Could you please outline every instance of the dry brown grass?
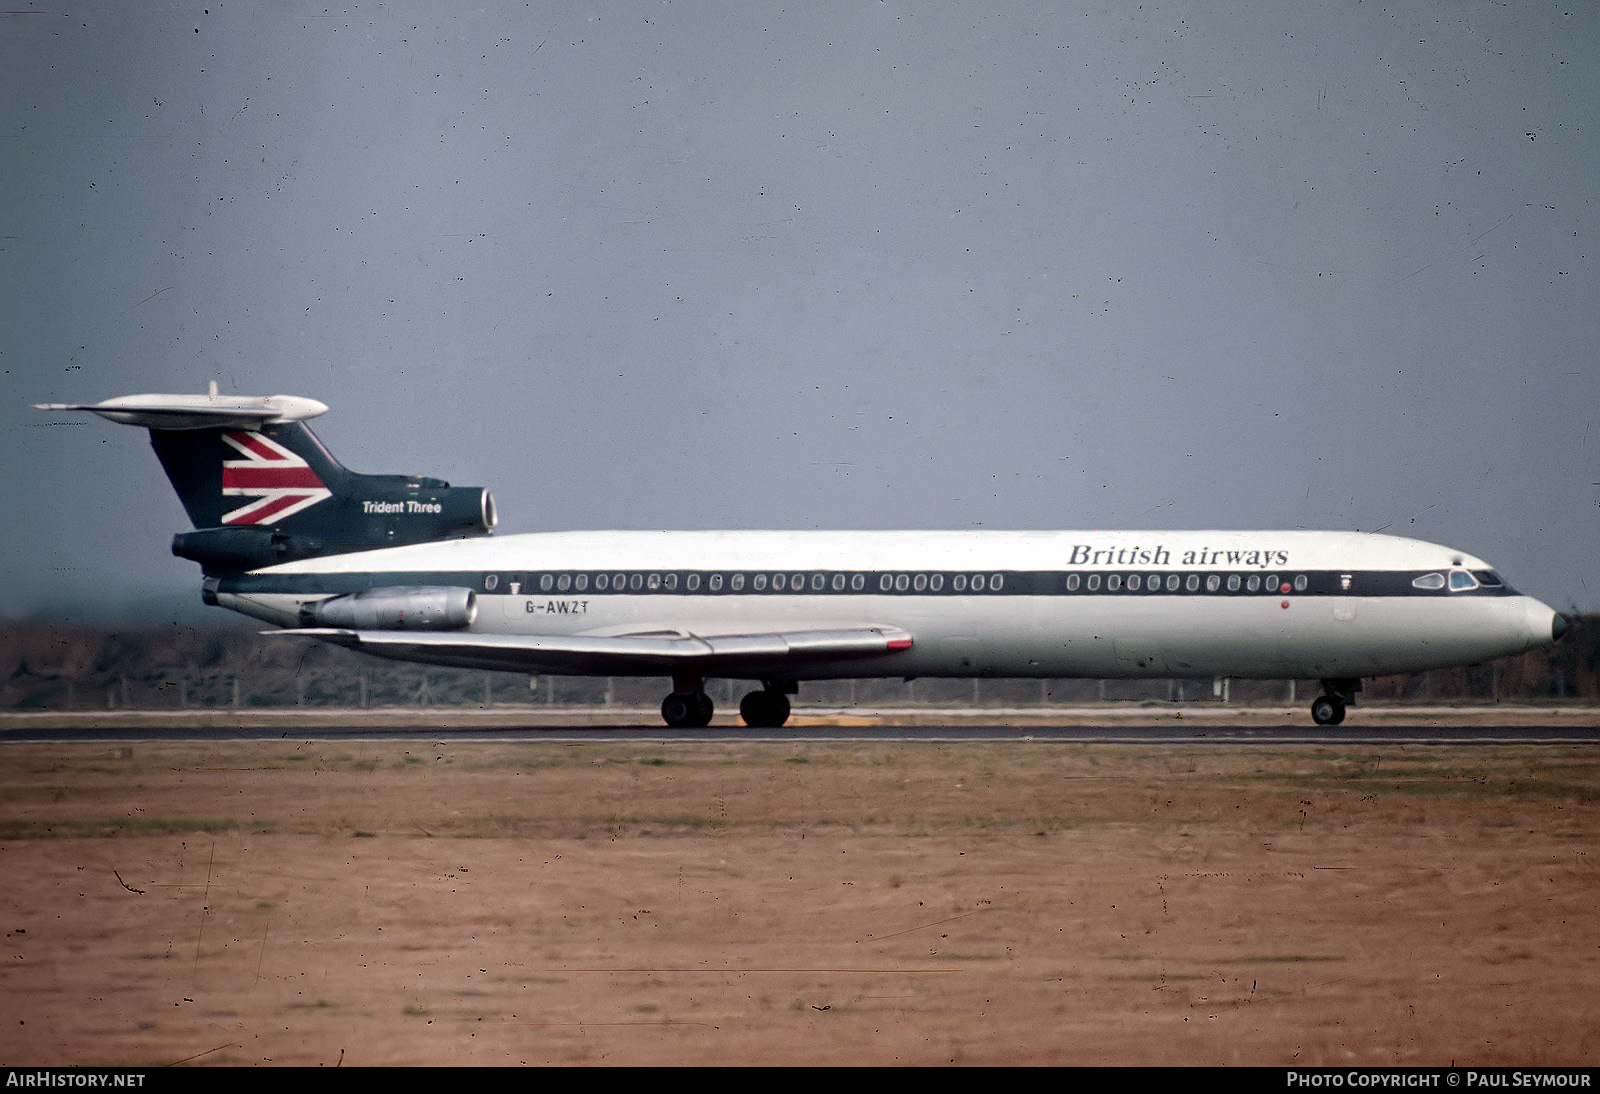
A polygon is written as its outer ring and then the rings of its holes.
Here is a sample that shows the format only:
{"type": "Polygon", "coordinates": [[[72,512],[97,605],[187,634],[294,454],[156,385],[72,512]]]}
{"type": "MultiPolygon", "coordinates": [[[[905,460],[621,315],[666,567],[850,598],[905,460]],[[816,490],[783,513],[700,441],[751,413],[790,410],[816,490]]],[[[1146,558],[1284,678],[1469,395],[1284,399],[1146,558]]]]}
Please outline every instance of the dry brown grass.
{"type": "Polygon", "coordinates": [[[0,771],[0,863],[6,951],[0,971],[0,1059],[11,1064],[946,1064],[1200,1063],[1290,1065],[1594,1064],[1600,1057],[1600,886],[1596,874],[1600,750],[1593,747],[1151,748],[1048,744],[516,745],[285,743],[6,746],[0,771]]]}

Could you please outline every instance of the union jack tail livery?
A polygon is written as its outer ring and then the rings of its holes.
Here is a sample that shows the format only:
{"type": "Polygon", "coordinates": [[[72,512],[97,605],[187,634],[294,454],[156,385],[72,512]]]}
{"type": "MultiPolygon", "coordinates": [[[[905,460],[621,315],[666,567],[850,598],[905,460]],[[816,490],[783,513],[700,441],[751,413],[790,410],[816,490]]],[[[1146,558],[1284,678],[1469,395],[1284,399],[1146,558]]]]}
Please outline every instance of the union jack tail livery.
{"type": "Polygon", "coordinates": [[[222,462],[222,495],[250,498],[247,503],[222,515],[223,525],[259,525],[280,522],[333,495],[305,460],[283,445],[259,432],[236,431],[222,433],[222,440],[237,451],[240,458],[222,462]]]}
{"type": "Polygon", "coordinates": [[[41,409],[90,411],[115,422],[148,428],[156,454],[196,530],[175,535],[173,553],[200,562],[209,574],[232,573],[284,561],[490,533],[495,522],[494,504],[486,489],[453,487],[443,480],[416,476],[359,474],[346,469],[323,446],[303,420],[326,412],[324,403],[296,396],[240,397],[218,395],[214,386],[208,395],[129,395],[94,404],[44,404],[41,409]]]}

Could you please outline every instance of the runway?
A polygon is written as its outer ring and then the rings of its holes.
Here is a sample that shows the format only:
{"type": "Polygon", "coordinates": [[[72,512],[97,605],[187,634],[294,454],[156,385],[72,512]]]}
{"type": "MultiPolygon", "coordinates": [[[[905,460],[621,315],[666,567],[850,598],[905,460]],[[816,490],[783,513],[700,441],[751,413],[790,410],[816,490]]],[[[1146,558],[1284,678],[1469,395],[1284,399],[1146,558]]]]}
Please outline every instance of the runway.
{"type": "Polygon", "coordinates": [[[925,742],[1152,745],[1335,746],[1395,744],[1524,745],[1600,743],[1600,712],[1586,708],[1379,708],[1354,714],[1340,727],[1315,726],[1298,711],[1167,707],[1035,711],[801,711],[787,727],[751,730],[735,720],[695,731],[652,725],[650,711],[526,710],[259,711],[117,712],[77,714],[0,715],[0,743],[73,742],[307,740],[335,741],[446,740],[456,743],[582,743],[925,742]]]}

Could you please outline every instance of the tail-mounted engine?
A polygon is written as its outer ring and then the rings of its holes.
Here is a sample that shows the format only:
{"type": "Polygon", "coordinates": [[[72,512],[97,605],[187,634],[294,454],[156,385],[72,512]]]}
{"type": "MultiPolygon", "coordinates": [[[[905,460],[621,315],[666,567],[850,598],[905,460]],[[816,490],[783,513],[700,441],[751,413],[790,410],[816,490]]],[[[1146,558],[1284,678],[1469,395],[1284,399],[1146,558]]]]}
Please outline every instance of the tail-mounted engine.
{"type": "Polygon", "coordinates": [[[297,530],[257,523],[203,528],[173,536],[172,554],[200,563],[209,574],[238,572],[315,557],[386,546],[399,546],[442,539],[472,537],[491,533],[497,519],[493,498],[487,489],[476,487],[452,487],[440,480],[383,476],[350,476],[361,485],[360,496],[350,496],[330,505],[330,512],[317,521],[305,520],[293,525],[297,530]]]}
{"type": "Polygon", "coordinates": [[[476,599],[473,590],[455,587],[384,587],[305,604],[300,611],[300,626],[366,630],[417,630],[434,631],[463,629],[471,625],[476,616],[476,599]]]}
{"type": "Polygon", "coordinates": [[[275,529],[253,526],[211,528],[175,534],[171,549],[174,556],[200,562],[209,573],[251,570],[280,563],[315,557],[326,552],[325,544],[318,538],[286,533],[275,529]]]}

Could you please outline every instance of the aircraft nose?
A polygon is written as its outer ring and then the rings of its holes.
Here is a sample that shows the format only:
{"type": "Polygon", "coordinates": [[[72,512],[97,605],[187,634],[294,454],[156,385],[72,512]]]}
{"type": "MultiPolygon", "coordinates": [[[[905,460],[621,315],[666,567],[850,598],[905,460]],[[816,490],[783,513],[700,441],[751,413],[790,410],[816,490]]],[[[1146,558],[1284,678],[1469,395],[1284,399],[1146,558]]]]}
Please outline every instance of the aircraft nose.
{"type": "Polygon", "coordinates": [[[1569,627],[1569,620],[1535,597],[1522,596],[1521,601],[1521,611],[1512,613],[1520,616],[1519,624],[1514,624],[1520,630],[1527,649],[1550,645],[1559,639],[1569,627]]]}

